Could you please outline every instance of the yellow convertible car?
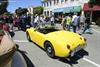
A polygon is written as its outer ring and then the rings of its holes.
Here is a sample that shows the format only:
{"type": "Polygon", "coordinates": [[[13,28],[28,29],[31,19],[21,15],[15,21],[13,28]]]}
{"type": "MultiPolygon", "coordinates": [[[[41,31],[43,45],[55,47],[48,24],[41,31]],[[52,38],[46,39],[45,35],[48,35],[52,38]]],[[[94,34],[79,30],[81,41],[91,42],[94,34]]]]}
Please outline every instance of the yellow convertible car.
{"type": "Polygon", "coordinates": [[[26,31],[27,38],[28,40],[33,42],[35,43],[46,51],[47,55],[53,58],[53,57],[57,56],[58,57],[65,57],[65,58],[70,56],[74,56],[75,53],[82,49],[84,49],[84,48],[86,45],[86,39],[78,34],[76,33],[63,30],[56,29],[56,28],[53,24],[53,27],[51,24],[51,27],[48,23],[48,25],[46,24],[44,25],[38,25],[40,26],[36,28],[32,27],[28,28],[26,31]]]}

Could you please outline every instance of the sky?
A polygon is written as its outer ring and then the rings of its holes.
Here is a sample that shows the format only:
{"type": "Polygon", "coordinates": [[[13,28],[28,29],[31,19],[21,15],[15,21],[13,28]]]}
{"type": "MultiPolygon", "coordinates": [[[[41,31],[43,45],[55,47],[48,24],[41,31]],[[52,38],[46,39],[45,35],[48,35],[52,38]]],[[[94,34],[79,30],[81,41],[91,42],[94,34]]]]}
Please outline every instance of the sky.
{"type": "Polygon", "coordinates": [[[17,8],[20,7],[25,8],[33,6],[37,6],[41,5],[41,0],[9,0],[9,4],[7,8],[8,11],[12,13],[14,13],[17,8]]]}

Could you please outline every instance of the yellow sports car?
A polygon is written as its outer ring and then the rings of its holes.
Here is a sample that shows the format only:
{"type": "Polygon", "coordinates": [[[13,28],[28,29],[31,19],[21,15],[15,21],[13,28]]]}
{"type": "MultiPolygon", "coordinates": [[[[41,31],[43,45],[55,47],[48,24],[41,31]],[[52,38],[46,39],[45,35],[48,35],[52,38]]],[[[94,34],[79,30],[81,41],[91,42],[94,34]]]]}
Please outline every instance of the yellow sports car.
{"type": "Polygon", "coordinates": [[[45,50],[48,56],[53,57],[57,56],[60,57],[65,57],[74,56],[75,53],[82,49],[84,49],[84,48],[86,45],[86,39],[78,34],[73,32],[62,30],[56,29],[53,24],[53,26],[47,25],[45,25],[41,26],[40,24],[40,26],[36,28],[32,27],[28,28],[26,31],[27,39],[30,41],[34,42],[39,46],[45,50]]]}

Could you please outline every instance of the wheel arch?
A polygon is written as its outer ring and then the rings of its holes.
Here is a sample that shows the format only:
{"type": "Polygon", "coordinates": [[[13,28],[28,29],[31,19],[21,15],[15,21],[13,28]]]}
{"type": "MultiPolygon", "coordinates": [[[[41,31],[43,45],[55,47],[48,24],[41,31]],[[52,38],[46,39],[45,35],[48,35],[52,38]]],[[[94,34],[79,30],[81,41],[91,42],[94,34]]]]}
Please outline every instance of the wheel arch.
{"type": "Polygon", "coordinates": [[[45,40],[43,44],[45,49],[45,44],[48,42],[52,43],[48,40],[45,40]]]}
{"type": "Polygon", "coordinates": [[[29,31],[26,31],[26,35],[28,40],[30,41],[28,42],[32,42],[32,41],[29,31]],[[28,38],[29,35],[29,40],[28,38]]]}
{"type": "Polygon", "coordinates": [[[51,47],[52,47],[54,52],[53,51],[54,55],[50,58],[55,58],[56,57],[55,53],[55,49],[51,41],[47,40],[44,42],[44,50],[46,50],[45,47],[46,47],[46,43],[49,42],[51,47]]]}

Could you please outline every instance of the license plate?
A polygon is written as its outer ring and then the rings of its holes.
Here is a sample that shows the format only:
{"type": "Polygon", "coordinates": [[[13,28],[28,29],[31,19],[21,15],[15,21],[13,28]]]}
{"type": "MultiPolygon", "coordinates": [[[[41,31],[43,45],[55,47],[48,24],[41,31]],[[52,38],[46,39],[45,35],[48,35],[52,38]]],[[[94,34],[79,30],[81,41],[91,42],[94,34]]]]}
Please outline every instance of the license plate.
{"type": "Polygon", "coordinates": [[[76,49],[72,51],[71,56],[74,56],[76,52],[79,52],[77,51],[81,50],[81,46],[79,45],[75,48],[76,49]]]}
{"type": "Polygon", "coordinates": [[[81,47],[82,46],[78,45],[75,50],[75,52],[79,52],[77,51],[81,50],[81,47]]]}

